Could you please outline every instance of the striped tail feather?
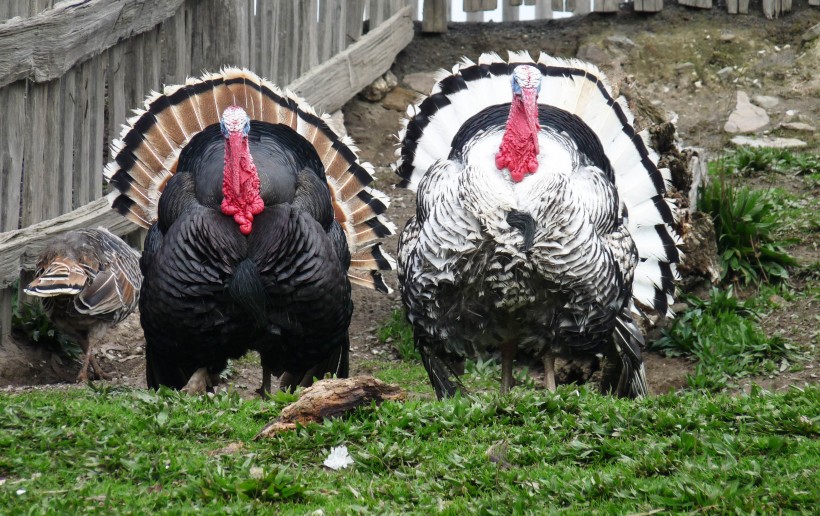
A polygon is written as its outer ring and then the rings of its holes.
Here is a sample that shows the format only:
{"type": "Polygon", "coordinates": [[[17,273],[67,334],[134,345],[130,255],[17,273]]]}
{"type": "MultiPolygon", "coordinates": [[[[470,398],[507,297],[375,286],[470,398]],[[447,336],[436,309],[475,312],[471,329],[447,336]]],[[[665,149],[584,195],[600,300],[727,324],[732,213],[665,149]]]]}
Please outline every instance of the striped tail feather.
{"type": "Polygon", "coordinates": [[[369,253],[373,259],[356,262],[362,266],[356,272],[356,283],[385,292],[390,290],[381,278],[377,271],[395,269],[395,261],[371,242],[395,233],[395,226],[380,215],[389,207],[390,197],[368,186],[374,181],[374,168],[368,163],[359,161],[356,148],[349,137],[337,135],[327,124],[328,115],[318,115],[306,102],[288,90],[282,91],[270,82],[245,69],[227,68],[217,73],[208,73],[198,78],[189,78],[184,85],[165,86],[162,93],[152,92],[123,129],[119,139],[113,142],[111,148],[113,160],[105,166],[104,176],[113,188],[108,197],[113,209],[142,227],[149,227],[156,221],[159,198],[169,178],[175,173],[180,153],[196,134],[219,121],[224,109],[235,104],[243,108],[253,120],[286,125],[298,133],[314,147],[324,166],[336,218],[344,230],[352,254],[369,253]]]}
{"type": "Polygon", "coordinates": [[[61,295],[75,295],[81,292],[88,280],[88,276],[82,266],[75,262],[68,260],[55,260],[49,264],[47,268],[41,272],[38,272],[36,278],[32,281],[24,288],[24,292],[29,295],[37,297],[51,297],[61,295]]]}
{"type": "Polygon", "coordinates": [[[657,168],[659,156],[648,144],[648,132],[636,132],[632,125],[634,118],[624,98],[614,98],[608,80],[596,66],[579,60],[556,58],[543,53],[535,61],[525,52],[511,52],[506,60],[493,53],[482,54],[476,63],[465,58],[450,71],[440,71],[430,95],[407,109],[407,117],[398,136],[400,143],[395,170],[402,179],[401,186],[415,190],[422,178],[433,163],[450,155],[452,141],[458,130],[469,118],[490,106],[508,103],[512,101],[511,74],[518,64],[529,64],[537,67],[543,74],[538,104],[553,106],[575,115],[596,134],[612,167],[618,192],[627,209],[627,227],[635,238],[640,260],[635,273],[633,298],[638,306],[654,309],[664,315],[672,315],[669,309],[674,291],[674,280],[678,278],[676,267],[681,258],[681,240],[675,231],[676,215],[673,204],[666,197],[670,171],[657,168]]]}

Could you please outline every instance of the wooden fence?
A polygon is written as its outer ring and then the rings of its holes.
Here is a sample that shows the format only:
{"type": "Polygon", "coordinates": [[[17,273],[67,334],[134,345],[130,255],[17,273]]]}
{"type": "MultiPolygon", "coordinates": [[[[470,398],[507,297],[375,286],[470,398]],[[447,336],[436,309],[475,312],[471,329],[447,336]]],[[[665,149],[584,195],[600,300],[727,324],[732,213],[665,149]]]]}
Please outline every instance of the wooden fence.
{"type": "MultiPolygon", "coordinates": [[[[501,10],[500,21],[515,21],[523,19],[521,12],[521,6],[533,6],[528,12],[528,19],[552,19],[557,12],[565,15],[569,13],[578,14],[616,12],[630,4],[635,11],[658,12],[663,9],[664,0],[414,0],[414,6],[423,1],[422,17],[416,17],[423,20],[423,31],[428,32],[445,32],[447,22],[461,19],[470,22],[478,22],[485,21],[485,12],[501,10]],[[463,19],[454,15],[462,10],[465,14],[463,19]]],[[[730,14],[745,14],[750,12],[750,0],[666,0],[666,5],[677,4],[698,8],[707,9],[724,6],[730,14]]],[[[753,5],[758,5],[766,17],[773,18],[792,9],[792,0],[757,0],[753,5]]],[[[809,5],[820,6],[820,0],[795,0],[799,1],[808,1],[809,5]]]]}
{"type": "Polygon", "coordinates": [[[0,347],[9,340],[13,284],[24,270],[31,270],[48,237],[74,228],[103,225],[124,236],[137,228],[109,209],[104,196],[103,166],[108,158],[108,147],[133,108],[139,107],[149,92],[226,65],[243,66],[295,91],[321,110],[334,111],[390,67],[395,57],[413,38],[411,7],[406,0],[0,0],[0,347]]]}

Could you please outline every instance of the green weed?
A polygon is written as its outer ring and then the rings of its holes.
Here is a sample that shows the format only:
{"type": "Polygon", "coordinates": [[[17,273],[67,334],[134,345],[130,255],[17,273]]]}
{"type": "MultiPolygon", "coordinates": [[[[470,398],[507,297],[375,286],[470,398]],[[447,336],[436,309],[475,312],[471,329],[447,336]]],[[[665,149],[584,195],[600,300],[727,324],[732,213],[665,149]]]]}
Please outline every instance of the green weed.
{"type": "Polygon", "coordinates": [[[19,282],[15,282],[13,287],[12,306],[12,327],[14,331],[28,341],[44,346],[48,349],[73,359],[78,359],[82,353],[80,346],[71,338],[58,330],[51,321],[41,303],[37,301],[30,303],[21,302],[18,296],[19,282]]]}
{"type": "Polygon", "coordinates": [[[768,373],[787,368],[790,362],[799,358],[796,348],[780,337],[767,337],[758,325],[758,314],[751,306],[755,303],[741,301],[734,296],[731,287],[725,290],[712,288],[709,299],[703,300],[693,297],[688,297],[689,309],[677,318],[670,329],[666,330],[661,338],[650,344],[650,348],[661,352],[668,356],[694,356],[698,361],[695,372],[688,377],[689,386],[698,389],[719,390],[728,386],[732,380],[755,374],[768,373]]]}
{"type": "Polygon", "coordinates": [[[740,147],[727,154],[723,161],[725,166],[733,170],[744,174],[761,173],[773,173],[803,175],[815,174],[820,172],[820,158],[817,154],[809,152],[796,152],[786,149],[759,147],[740,147]]]}
{"type": "Polygon", "coordinates": [[[775,240],[773,235],[777,232],[782,224],[770,192],[734,186],[726,173],[726,167],[722,161],[710,163],[712,181],[702,189],[698,204],[699,209],[712,216],[718,240],[717,244],[721,262],[723,278],[748,284],[788,279],[787,267],[798,263],[783,247],[785,242],[775,240]]]}

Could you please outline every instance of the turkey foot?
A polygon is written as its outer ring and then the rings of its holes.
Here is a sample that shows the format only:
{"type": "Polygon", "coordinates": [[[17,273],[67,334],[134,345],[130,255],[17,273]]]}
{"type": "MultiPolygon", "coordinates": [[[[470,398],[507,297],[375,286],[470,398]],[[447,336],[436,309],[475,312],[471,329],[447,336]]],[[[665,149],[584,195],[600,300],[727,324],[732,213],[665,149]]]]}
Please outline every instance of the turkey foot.
{"type": "Polygon", "coordinates": [[[554,367],[555,357],[550,353],[546,353],[543,357],[544,375],[544,387],[553,393],[556,389],[555,372],[554,367]]]}
{"type": "Polygon", "coordinates": [[[501,394],[505,394],[509,392],[514,383],[512,371],[513,367],[513,361],[515,357],[517,349],[516,343],[512,341],[503,343],[501,347],[502,357],[502,367],[501,394]]]}
{"type": "Polygon", "coordinates": [[[205,394],[210,383],[210,376],[206,367],[201,367],[191,377],[185,386],[181,390],[181,391],[191,395],[203,395],[205,394]]]}
{"type": "Polygon", "coordinates": [[[89,378],[89,368],[91,368],[94,378],[99,379],[110,380],[111,376],[104,373],[93,352],[93,348],[87,340],[83,340],[79,343],[85,354],[82,366],[76,378],[76,382],[81,383],[86,383],[89,378]]]}

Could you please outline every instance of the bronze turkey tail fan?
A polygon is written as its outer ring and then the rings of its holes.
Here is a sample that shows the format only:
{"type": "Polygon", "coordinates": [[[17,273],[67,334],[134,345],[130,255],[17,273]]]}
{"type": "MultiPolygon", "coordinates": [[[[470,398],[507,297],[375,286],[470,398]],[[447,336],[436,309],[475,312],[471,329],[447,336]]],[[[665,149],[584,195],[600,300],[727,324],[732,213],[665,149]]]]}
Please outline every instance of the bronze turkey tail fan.
{"type": "Polygon", "coordinates": [[[185,85],[166,86],[162,93],[153,92],[145,101],[144,109],[135,111],[136,115],[124,126],[120,139],[112,143],[113,161],[107,164],[104,175],[114,188],[109,196],[112,208],[142,227],[150,227],[157,219],[158,201],[167,181],[176,171],[181,150],[201,131],[220,122],[221,115],[228,106],[237,105],[244,109],[253,121],[287,126],[307,141],[316,151],[323,164],[327,183],[331,194],[335,218],[343,229],[353,258],[349,275],[352,283],[386,292],[390,291],[378,271],[395,269],[395,260],[373,241],[395,233],[395,226],[381,216],[389,205],[389,198],[383,193],[368,186],[375,180],[372,164],[359,161],[356,149],[350,137],[337,135],[327,124],[328,115],[318,115],[305,101],[247,70],[227,67],[220,72],[189,79],[185,85]]]}

